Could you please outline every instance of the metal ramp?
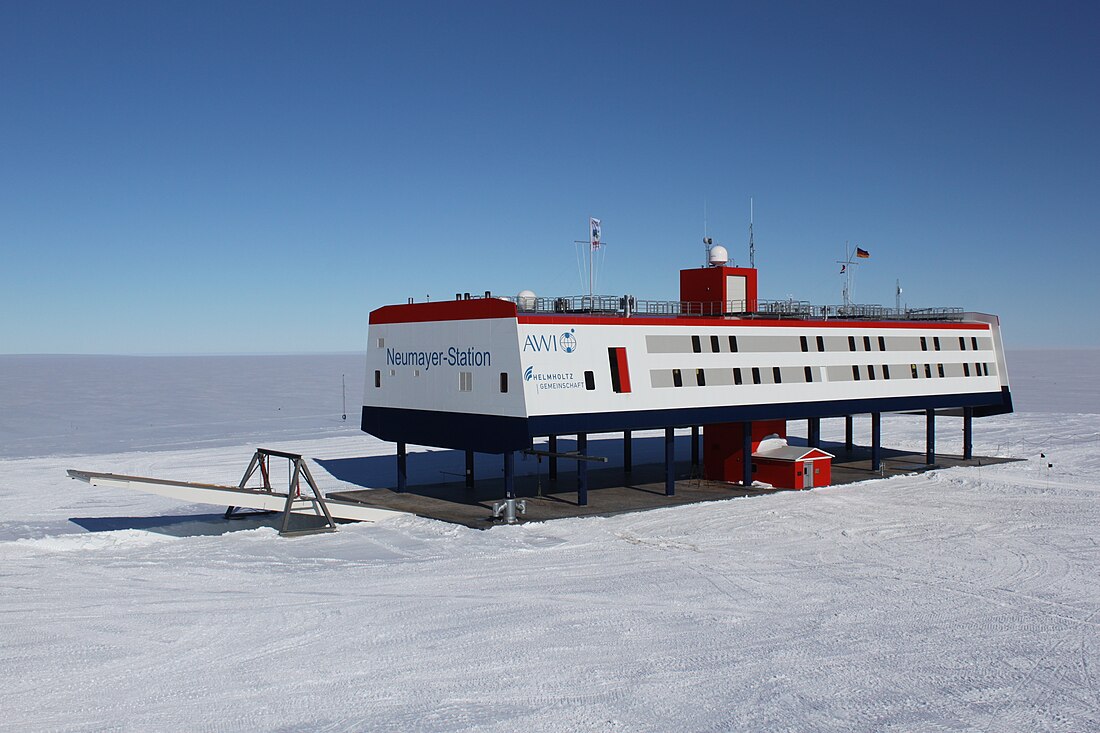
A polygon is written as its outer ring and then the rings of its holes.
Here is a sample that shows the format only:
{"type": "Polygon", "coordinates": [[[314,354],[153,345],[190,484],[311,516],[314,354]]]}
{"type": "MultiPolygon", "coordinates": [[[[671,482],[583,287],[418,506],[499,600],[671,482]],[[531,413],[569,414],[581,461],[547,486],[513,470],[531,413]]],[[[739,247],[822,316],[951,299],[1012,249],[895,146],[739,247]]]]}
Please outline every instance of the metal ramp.
{"type": "Polygon", "coordinates": [[[376,522],[407,514],[403,511],[368,505],[362,502],[328,498],[321,493],[302,455],[260,448],[256,450],[239,484],[232,486],[69,469],[67,475],[95,486],[129,489],[183,501],[228,506],[225,515],[228,519],[250,515],[239,510],[246,509],[283,515],[280,534],[287,536],[318,532],[332,532],[336,527],[335,519],[355,521],[376,522]],[[288,459],[288,484],[285,492],[272,486],[271,457],[288,459]],[[323,520],[322,526],[303,529],[291,529],[291,514],[306,515],[323,520]],[[262,480],[262,486],[252,488],[247,485],[258,471],[262,480]],[[302,493],[302,481],[311,493],[302,493]]]}

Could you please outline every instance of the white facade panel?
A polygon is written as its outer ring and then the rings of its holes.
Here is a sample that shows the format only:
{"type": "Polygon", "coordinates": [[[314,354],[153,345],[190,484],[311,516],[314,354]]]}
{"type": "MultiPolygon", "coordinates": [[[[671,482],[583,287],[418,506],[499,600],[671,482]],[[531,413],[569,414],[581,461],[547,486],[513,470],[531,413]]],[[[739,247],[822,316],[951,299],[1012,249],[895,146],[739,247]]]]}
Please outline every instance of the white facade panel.
{"type": "Polygon", "coordinates": [[[525,415],[519,355],[515,347],[517,323],[515,319],[499,318],[431,322],[374,324],[369,327],[366,382],[364,396],[365,406],[388,407],[521,417],[525,415]],[[501,373],[507,374],[507,392],[501,393],[501,373]],[[377,372],[380,386],[374,386],[377,372]]]}

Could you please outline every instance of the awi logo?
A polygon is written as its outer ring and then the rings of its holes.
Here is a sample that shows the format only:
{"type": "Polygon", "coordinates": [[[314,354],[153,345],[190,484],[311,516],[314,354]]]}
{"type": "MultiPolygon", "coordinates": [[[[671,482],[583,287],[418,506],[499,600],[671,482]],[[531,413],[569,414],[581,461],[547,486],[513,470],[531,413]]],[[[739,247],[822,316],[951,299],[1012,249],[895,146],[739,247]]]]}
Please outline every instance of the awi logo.
{"type": "Polygon", "coordinates": [[[559,342],[562,350],[567,353],[575,352],[577,345],[576,339],[574,335],[575,329],[571,329],[570,331],[562,334],[559,342]]]}
{"type": "Polygon", "coordinates": [[[533,377],[533,366],[528,366],[524,373],[524,381],[530,381],[533,377]]]}
{"type": "Polygon", "coordinates": [[[579,345],[575,336],[575,329],[571,329],[559,335],[531,334],[526,336],[523,347],[523,351],[543,352],[560,351],[567,353],[574,353],[579,345]]]}

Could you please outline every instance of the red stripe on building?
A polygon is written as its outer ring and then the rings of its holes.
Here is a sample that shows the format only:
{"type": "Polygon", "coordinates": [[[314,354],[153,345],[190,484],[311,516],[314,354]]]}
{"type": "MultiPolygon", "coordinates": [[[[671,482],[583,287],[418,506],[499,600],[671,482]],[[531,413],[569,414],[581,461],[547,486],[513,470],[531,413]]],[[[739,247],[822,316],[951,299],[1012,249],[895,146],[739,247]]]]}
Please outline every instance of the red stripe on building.
{"type": "Polygon", "coordinates": [[[620,393],[631,393],[631,386],[626,351],[624,347],[616,347],[614,350],[618,370],[620,385],[620,393]]]}
{"type": "Polygon", "coordinates": [[[419,303],[385,306],[370,312],[369,324],[377,324],[428,322],[506,318],[516,318],[517,310],[515,303],[494,298],[479,298],[468,300],[442,301],[434,303],[419,303]]]}

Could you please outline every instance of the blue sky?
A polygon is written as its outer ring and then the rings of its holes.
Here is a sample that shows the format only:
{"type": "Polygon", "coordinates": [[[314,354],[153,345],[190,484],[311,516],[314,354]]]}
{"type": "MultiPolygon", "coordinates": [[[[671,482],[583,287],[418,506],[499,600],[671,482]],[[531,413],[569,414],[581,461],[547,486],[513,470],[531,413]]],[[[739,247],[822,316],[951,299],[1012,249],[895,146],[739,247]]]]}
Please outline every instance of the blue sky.
{"type": "Polygon", "coordinates": [[[679,268],[700,264],[704,200],[712,236],[745,264],[749,197],[755,198],[755,236],[762,297],[839,302],[838,260],[848,240],[873,253],[857,274],[856,301],[893,304],[896,278],[911,306],[951,305],[1000,314],[1008,347],[1100,346],[1095,278],[1100,266],[1100,6],[1094,3],[234,3],[45,3],[5,3],[0,9],[0,313],[0,353],[175,353],[349,351],[365,348],[367,313],[382,304],[469,292],[572,294],[582,292],[573,240],[584,238],[589,215],[603,219],[606,256],[599,291],[675,299],[679,268]]]}

